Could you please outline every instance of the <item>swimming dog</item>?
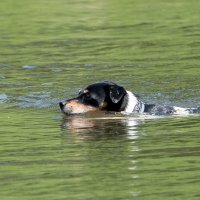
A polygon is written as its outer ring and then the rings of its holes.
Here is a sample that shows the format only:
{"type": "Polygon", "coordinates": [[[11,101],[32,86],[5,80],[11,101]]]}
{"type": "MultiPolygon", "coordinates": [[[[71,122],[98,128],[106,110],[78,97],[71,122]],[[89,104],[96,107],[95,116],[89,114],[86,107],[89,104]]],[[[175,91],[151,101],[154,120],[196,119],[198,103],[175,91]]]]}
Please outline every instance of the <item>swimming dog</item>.
{"type": "Polygon", "coordinates": [[[88,86],[84,89],[79,92],[78,97],[66,100],[59,103],[60,108],[63,113],[68,114],[76,114],[89,112],[102,111],[107,111],[120,112],[126,114],[141,114],[143,113],[157,115],[167,115],[174,114],[185,115],[189,114],[200,113],[200,107],[196,108],[183,108],[174,106],[160,105],[144,103],[137,95],[131,92],[124,89],[124,87],[120,86],[113,82],[107,81],[99,82],[92,84],[88,86]]]}

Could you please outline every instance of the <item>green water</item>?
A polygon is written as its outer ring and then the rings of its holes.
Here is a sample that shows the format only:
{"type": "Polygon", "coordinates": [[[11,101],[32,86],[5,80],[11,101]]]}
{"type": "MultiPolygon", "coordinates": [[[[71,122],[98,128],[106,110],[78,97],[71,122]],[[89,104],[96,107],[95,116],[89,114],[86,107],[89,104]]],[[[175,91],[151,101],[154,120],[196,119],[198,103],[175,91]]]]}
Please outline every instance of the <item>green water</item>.
{"type": "Polygon", "coordinates": [[[95,81],[111,80],[140,95],[143,101],[188,107],[199,107],[200,97],[200,0],[180,0],[170,1],[153,0],[149,1],[141,0],[99,0],[33,0],[0,0],[0,6],[0,185],[0,200],[7,200],[41,200],[51,199],[60,200],[64,199],[75,200],[104,199],[108,200],[135,199],[148,200],[152,199],[195,200],[200,199],[200,161],[199,116],[177,117],[168,117],[156,119],[143,119],[136,117],[110,114],[75,116],[63,117],[58,108],[58,102],[63,99],[75,96],[79,89],[95,81]]]}

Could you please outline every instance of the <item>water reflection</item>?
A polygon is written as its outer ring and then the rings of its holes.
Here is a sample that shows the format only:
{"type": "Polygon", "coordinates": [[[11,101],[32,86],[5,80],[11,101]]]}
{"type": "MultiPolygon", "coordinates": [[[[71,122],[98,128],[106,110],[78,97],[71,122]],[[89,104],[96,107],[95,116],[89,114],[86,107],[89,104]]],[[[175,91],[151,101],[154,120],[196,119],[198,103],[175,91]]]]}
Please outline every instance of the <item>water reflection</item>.
{"type": "Polygon", "coordinates": [[[101,138],[99,137],[104,138],[116,136],[121,136],[125,135],[128,139],[137,139],[137,128],[139,124],[143,123],[144,120],[143,120],[133,117],[120,116],[112,115],[95,114],[95,116],[93,115],[82,115],[66,116],[63,118],[62,129],[66,131],[72,133],[80,134],[80,136],[83,140],[85,136],[86,137],[90,136],[91,139],[95,139],[96,137],[101,138]]]}
{"type": "MultiPolygon", "coordinates": [[[[98,179],[102,181],[102,177],[106,177],[106,183],[110,188],[114,188],[114,191],[124,191],[118,194],[129,197],[134,196],[138,196],[140,192],[139,188],[134,188],[133,185],[138,182],[139,176],[137,173],[137,155],[139,150],[137,142],[139,138],[139,131],[138,133],[139,126],[145,121],[135,117],[131,117],[109,114],[96,114],[94,115],[84,115],[64,116],[62,124],[63,136],[62,141],[66,149],[72,149],[76,150],[76,154],[81,161],[81,164],[83,172],[87,176],[92,180],[98,179]],[[122,181],[124,184],[120,185],[122,181]]],[[[99,187],[104,191],[106,190],[103,186],[103,182],[99,187]]]]}

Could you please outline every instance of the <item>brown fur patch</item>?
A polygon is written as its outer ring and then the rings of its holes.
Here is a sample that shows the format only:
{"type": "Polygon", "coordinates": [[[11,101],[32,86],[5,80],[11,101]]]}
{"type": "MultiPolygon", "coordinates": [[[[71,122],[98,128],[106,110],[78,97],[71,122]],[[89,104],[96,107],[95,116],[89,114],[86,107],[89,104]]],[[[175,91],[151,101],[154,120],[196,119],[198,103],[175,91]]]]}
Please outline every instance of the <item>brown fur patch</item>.
{"type": "Polygon", "coordinates": [[[98,111],[99,109],[92,106],[86,105],[80,103],[76,100],[71,100],[71,101],[67,103],[64,107],[64,110],[63,111],[67,113],[74,113],[74,114],[78,113],[82,113],[94,111],[98,111]]]}
{"type": "Polygon", "coordinates": [[[107,107],[108,103],[107,102],[103,102],[101,105],[101,107],[102,109],[107,107]]]}

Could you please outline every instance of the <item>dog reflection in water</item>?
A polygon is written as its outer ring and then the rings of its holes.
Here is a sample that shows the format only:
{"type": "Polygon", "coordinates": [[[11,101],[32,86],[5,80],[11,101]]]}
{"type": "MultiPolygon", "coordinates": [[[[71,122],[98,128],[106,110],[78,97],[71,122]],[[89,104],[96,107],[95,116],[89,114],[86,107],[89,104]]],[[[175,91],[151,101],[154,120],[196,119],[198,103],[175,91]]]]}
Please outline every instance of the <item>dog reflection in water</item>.
{"type": "Polygon", "coordinates": [[[72,115],[70,116],[65,116],[63,119],[62,128],[74,133],[84,133],[83,137],[94,137],[92,138],[99,137],[105,138],[120,135],[126,135],[130,138],[136,138],[137,132],[137,125],[143,122],[143,120],[139,120],[137,119],[120,116],[99,115],[95,115],[95,117],[92,115],[72,115]]]}
{"type": "Polygon", "coordinates": [[[82,131],[96,127],[95,126],[95,120],[91,119],[92,118],[87,118],[80,116],[68,116],[64,118],[63,127],[64,128],[75,131],[82,131]]]}

